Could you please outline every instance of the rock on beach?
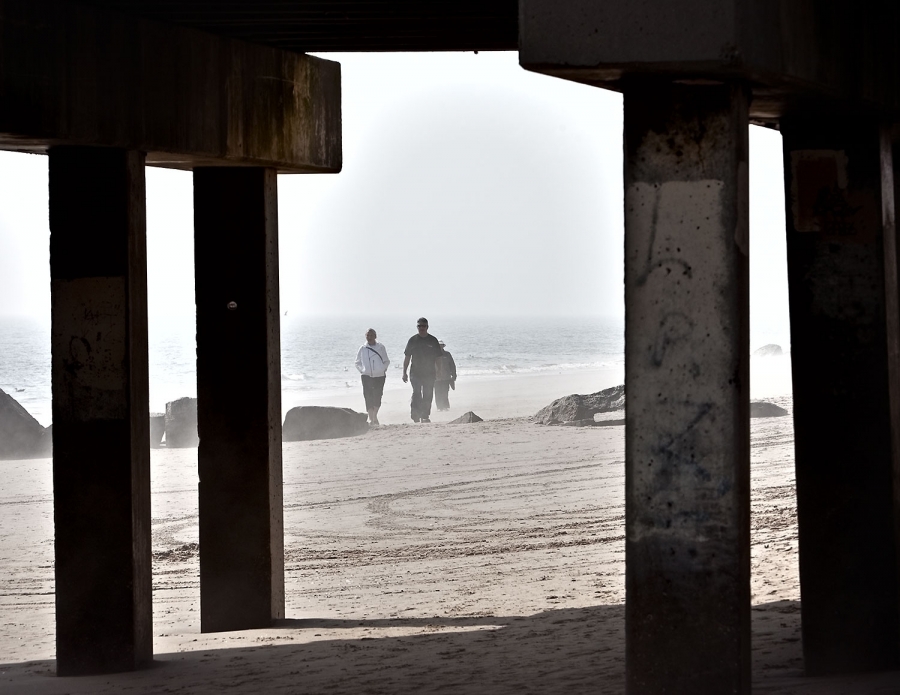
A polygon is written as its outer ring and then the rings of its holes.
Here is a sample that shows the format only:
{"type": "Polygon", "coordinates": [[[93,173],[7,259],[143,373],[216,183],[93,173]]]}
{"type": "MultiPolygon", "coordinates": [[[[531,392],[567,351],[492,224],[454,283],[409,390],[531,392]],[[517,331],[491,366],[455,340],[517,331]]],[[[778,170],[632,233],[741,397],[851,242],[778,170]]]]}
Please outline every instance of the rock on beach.
{"type": "Polygon", "coordinates": [[[368,431],[367,417],[366,413],[359,413],[349,408],[342,408],[326,406],[300,406],[291,409],[286,415],[283,427],[283,441],[303,441],[347,437],[359,435],[368,431]]]}
{"type": "Polygon", "coordinates": [[[472,411],[468,411],[461,416],[449,422],[448,424],[468,424],[472,423],[483,422],[483,418],[480,417],[472,411]]]}
{"type": "Polygon", "coordinates": [[[190,448],[199,446],[199,439],[197,427],[197,399],[185,397],[166,404],[165,423],[166,448],[190,448]]]}
{"type": "Polygon", "coordinates": [[[624,409],[625,401],[625,385],[620,385],[587,395],[572,394],[556,400],[536,413],[533,419],[537,424],[553,425],[576,421],[593,420],[594,415],[599,413],[612,412],[624,409]]]}
{"type": "Polygon", "coordinates": [[[773,417],[781,417],[789,415],[788,411],[775,404],[767,402],[751,402],[750,407],[750,418],[773,417]]]}
{"type": "Polygon", "coordinates": [[[160,448],[162,438],[165,432],[165,414],[159,413],[150,413],[149,420],[150,444],[150,448],[160,448]]]}
{"type": "Polygon", "coordinates": [[[48,457],[52,455],[52,430],[44,427],[22,406],[12,397],[0,389],[0,459],[23,459],[48,457]]]}

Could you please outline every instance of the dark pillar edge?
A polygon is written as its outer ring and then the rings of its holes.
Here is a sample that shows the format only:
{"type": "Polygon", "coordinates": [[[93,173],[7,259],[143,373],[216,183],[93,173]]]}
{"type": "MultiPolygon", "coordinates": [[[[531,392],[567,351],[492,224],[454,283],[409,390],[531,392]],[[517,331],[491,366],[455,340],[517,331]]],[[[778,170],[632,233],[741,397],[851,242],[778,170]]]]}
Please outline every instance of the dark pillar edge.
{"type": "MultiPolygon", "coordinates": [[[[882,217],[884,253],[884,271],[889,404],[890,409],[894,529],[895,547],[900,539],[900,280],[898,276],[899,250],[896,235],[896,189],[897,181],[894,172],[893,134],[891,126],[883,125],[879,132],[882,217]]],[[[900,577],[900,551],[897,555],[898,573],[900,577]]]]}
{"type": "MultiPolygon", "coordinates": [[[[820,115],[829,105],[823,104],[816,110],[794,112],[781,120],[784,142],[786,230],[788,242],[791,318],[795,358],[793,370],[796,448],[799,543],[805,667],[807,675],[835,675],[896,667],[897,651],[896,637],[885,637],[862,650],[859,625],[851,626],[838,612],[851,601],[834,598],[824,609],[822,579],[840,570],[837,565],[815,562],[830,545],[815,537],[815,529],[821,529],[823,520],[836,517],[854,504],[867,511],[883,504],[886,526],[876,525],[887,536],[879,552],[896,552],[900,518],[898,514],[898,434],[896,426],[900,393],[898,361],[900,338],[898,308],[897,245],[894,225],[892,173],[890,142],[887,130],[869,115],[836,114],[832,123],[820,115]],[[826,470],[820,457],[832,455],[831,445],[815,445],[821,423],[810,424],[812,411],[824,405],[809,396],[818,378],[807,364],[797,368],[804,357],[812,357],[809,337],[799,341],[798,335],[816,335],[816,326],[810,324],[809,270],[803,263],[811,252],[798,243],[811,229],[797,229],[797,196],[791,156],[794,151],[841,151],[852,148],[858,162],[860,146],[880,160],[869,164],[877,167],[878,181],[870,180],[870,187],[880,198],[872,211],[881,218],[872,220],[872,228],[884,236],[872,249],[883,256],[867,276],[878,286],[885,306],[877,310],[884,322],[880,345],[872,342],[872,349],[879,348],[878,362],[884,359],[884,373],[868,385],[878,391],[870,396],[869,403],[880,401],[871,414],[880,414],[888,431],[881,430],[881,445],[867,441],[849,454],[839,447],[833,457],[840,464],[826,470]],[[835,483],[835,471],[854,464],[853,456],[864,457],[882,445],[884,466],[880,471],[894,489],[879,488],[888,500],[860,502],[859,490],[847,492],[835,483]],[[841,661],[855,646],[860,654],[841,661]],[[833,630],[827,621],[845,621],[833,630]],[[860,129],[867,129],[868,135],[860,135],[860,129]],[[879,645],[884,648],[872,657],[879,645]]],[[[898,612],[896,574],[900,562],[894,558],[884,564],[896,577],[882,587],[884,598],[893,593],[892,605],[871,612],[868,620],[896,621],[898,612]]],[[[819,391],[825,402],[841,388],[858,395],[864,387],[833,376],[827,388],[819,391]]],[[[831,592],[848,591],[851,596],[860,582],[858,576],[846,579],[839,589],[832,587],[831,592]]],[[[831,359],[849,360],[854,356],[832,351],[831,359]]],[[[845,557],[847,569],[867,566],[845,557]]],[[[843,320],[824,311],[832,322],[843,320]]],[[[872,594],[857,591],[855,595],[866,597],[872,594]]],[[[861,531],[869,534],[872,526],[861,531]]]]}
{"type": "Polygon", "coordinates": [[[145,614],[135,619],[135,667],[145,666],[153,661],[152,554],[149,421],[149,337],[146,227],[146,152],[129,151],[127,157],[138,160],[128,171],[129,202],[131,209],[128,223],[137,229],[129,235],[128,260],[128,341],[131,397],[132,477],[133,572],[136,610],[145,614]]]}

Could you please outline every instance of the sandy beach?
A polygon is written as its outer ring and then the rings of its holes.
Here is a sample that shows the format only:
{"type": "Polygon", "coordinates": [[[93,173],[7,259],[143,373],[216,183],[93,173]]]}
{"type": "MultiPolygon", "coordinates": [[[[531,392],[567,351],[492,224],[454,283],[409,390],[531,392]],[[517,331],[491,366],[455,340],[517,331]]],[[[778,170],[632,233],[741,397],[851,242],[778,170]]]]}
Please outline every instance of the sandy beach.
{"type": "MultiPolygon", "coordinates": [[[[564,378],[545,376],[480,382],[451,394],[452,418],[471,408],[487,420],[473,425],[393,423],[356,438],[284,444],[284,474],[287,618],[272,629],[210,634],[199,633],[196,450],[156,450],[152,453],[155,667],[116,676],[57,678],[54,674],[53,532],[50,460],[1,463],[0,526],[0,692],[37,694],[270,692],[299,693],[622,693],[624,682],[624,427],[542,427],[523,417],[561,394],[589,391],[564,378]]],[[[755,693],[898,693],[900,673],[825,680],[802,677],[791,416],[752,421],[752,550],[753,672],[755,693]]],[[[754,390],[777,385],[788,359],[767,364],[769,382],[754,380],[754,390]]],[[[615,384],[617,374],[577,376],[594,390],[615,384]]],[[[403,422],[405,401],[386,407],[384,422],[403,422]]],[[[789,394],[769,399],[791,411],[789,394]]]]}

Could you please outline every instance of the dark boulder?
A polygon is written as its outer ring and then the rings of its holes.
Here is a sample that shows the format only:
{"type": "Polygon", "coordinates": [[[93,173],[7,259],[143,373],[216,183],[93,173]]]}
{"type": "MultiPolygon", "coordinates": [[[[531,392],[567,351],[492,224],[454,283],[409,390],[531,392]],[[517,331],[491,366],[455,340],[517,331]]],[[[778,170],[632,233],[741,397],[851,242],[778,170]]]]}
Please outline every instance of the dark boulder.
{"type": "Polygon", "coordinates": [[[753,355],[766,357],[771,356],[779,356],[783,355],[783,351],[780,345],[774,344],[768,344],[754,351],[753,355]]]}
{"type": "Polygon", "coordinates": [[[360,435],[368,431],[367,417],[366,413],[359,413],[347,408],[320,406],[301,406],[290,409],[286,415],[283,427],[283,441],[303,441],[346,437],[360,435]]]}
{"type": "Polygon", "coordinates": [[[481,422],[484,420],[473,412],[469,411],[461,416],[449,422],[448,424],[467,424],[481,422]]]}
{"type": "Polygon", "coordinates": [[[165,432],[165,414],[157,413],[150,413],[149,423],[150,441],[150,448],[160,448],[163,435],[165,432]]]}
{"type": "Polygon", "coordinates": [[[166,404],[166,410],[164,420],[166,444],[166,448],[185,448],[198,447],[199,439],[197,427],[197,399],[185,397],[166,404]]]}
{"type": "Polygon", "coordinates": [[[13,459],[44,458],[52,455],[52,430],[45,428],[32,416],[11,396],[0,390],[0,459],[13,459]]]}
{"type": "Polygon", "coordinates": [[[534,422],[547,425],[583,420],[593,420],[593,416],[598,413],[611,412],[624,409],[625,401],[625,395],[624,384],[606,389],[590,395],[580,395],[574,394],[556,400],[538,412],[533,418],[534,422]]]}
{"type": "Polygon", "coordinates": [[[750,418],[771,417],[780,417],[788,415],[788,411],[774,404],[766,402],[751,402],[750,407],[750,418]]]}

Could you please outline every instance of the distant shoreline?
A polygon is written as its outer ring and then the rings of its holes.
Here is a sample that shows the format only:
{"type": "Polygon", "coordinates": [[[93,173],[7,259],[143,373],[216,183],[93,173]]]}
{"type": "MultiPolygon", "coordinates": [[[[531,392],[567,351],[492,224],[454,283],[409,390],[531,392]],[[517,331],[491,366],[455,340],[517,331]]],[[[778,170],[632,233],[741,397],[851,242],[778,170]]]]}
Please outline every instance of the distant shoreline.
{"type": "MultiPolygon", "coordinates": [[[[589,369],[555,372],[497,374],[459,377],[456,390],[450,392],[451,411],[439,413],[433,410],[433,421],[448,421],[470,410],[486,419],[523,417],[532,415],[555,399],[574,393],[586,394],[624,383],[624,366],[605,369],[589,369]]],[[[329,405],[351,408],[359,412],[365,412],[359,377],[355,370],[347,373],[346,388],[302,391],[282,389],[282,410],[284,415],[290,408],[301,405],[329,405]]],[[[759,399],[791,394],[791,359],[789,355],[778,357],[755,357],[751,359],[751,398],[759,399]]],[[[410,387],[401,381],[401,370],[390,369],[388,376],[380,419],[385,425],[410,422],[408,411],[410,387]]],[[[51,411],[48,401],[44,407],[31,409],[28,403],[22,403],[42,425],[47,426],[44,415],[51,411]]],[[[151,412],[164,412],[165,404],[151,403],[151,412]]],[[[178,397],[195,395],[186,389],[178,397]]]]}
{"type": "MultiPolygon", "coordinates": [[[[565,371],[558,373],[518,374],[469,377],[459,377],[456,390],[450,392],[451,411],[447,412],[432,412],[432,420],[436,422],[449,421],[470,410],[485,419],[512,418],[530,416],[556,399],[573,393],[587,394],[624,383],[624,366],[618,368],[565,371]]],[[[759,399],[778,397],[791,394],[791,361],[789,355],[778,357],[751,358],[751,399],[759,399]]],[[[347,381],[352,385],[344,390],[321,392],[283,393],[283,412],[300,405],[328,405],[351,408],[359,412],[365,412],[359,377],[355,375],[347,381]]],[[[411,388],[400,380],[400,375],[391,370],[386,385],[382,409],[378,419],[385,424],[397,424],[410,422],[408,405],[411,388]]]]}
{"type": "MultiPolygon", "coordinates": [[[[470,410],[485,419],[510,418],[534,415],[537,411],[557,398],[574,393],[590,393],[623,383],[625,368],[613,368],[556,373],[496,375],[458,378],[456,390],[450,392],[451,411],[439,412],[432,408],[432,421],[437,422],[449,421],[470,410]]],[[[290,401],[283,400],[283,412],[300,405],[328,405],[351,408],[360,412],[365,411],[359,378],[357,375],[345,392],[316,392],[292,393],[290,401]]],[[[387,382],[379,419],[383,424],[399,424],[410,421],[409,410],[410,385],[402,383],[399,372],[395,377],[393,369],[387,382]]]]}

